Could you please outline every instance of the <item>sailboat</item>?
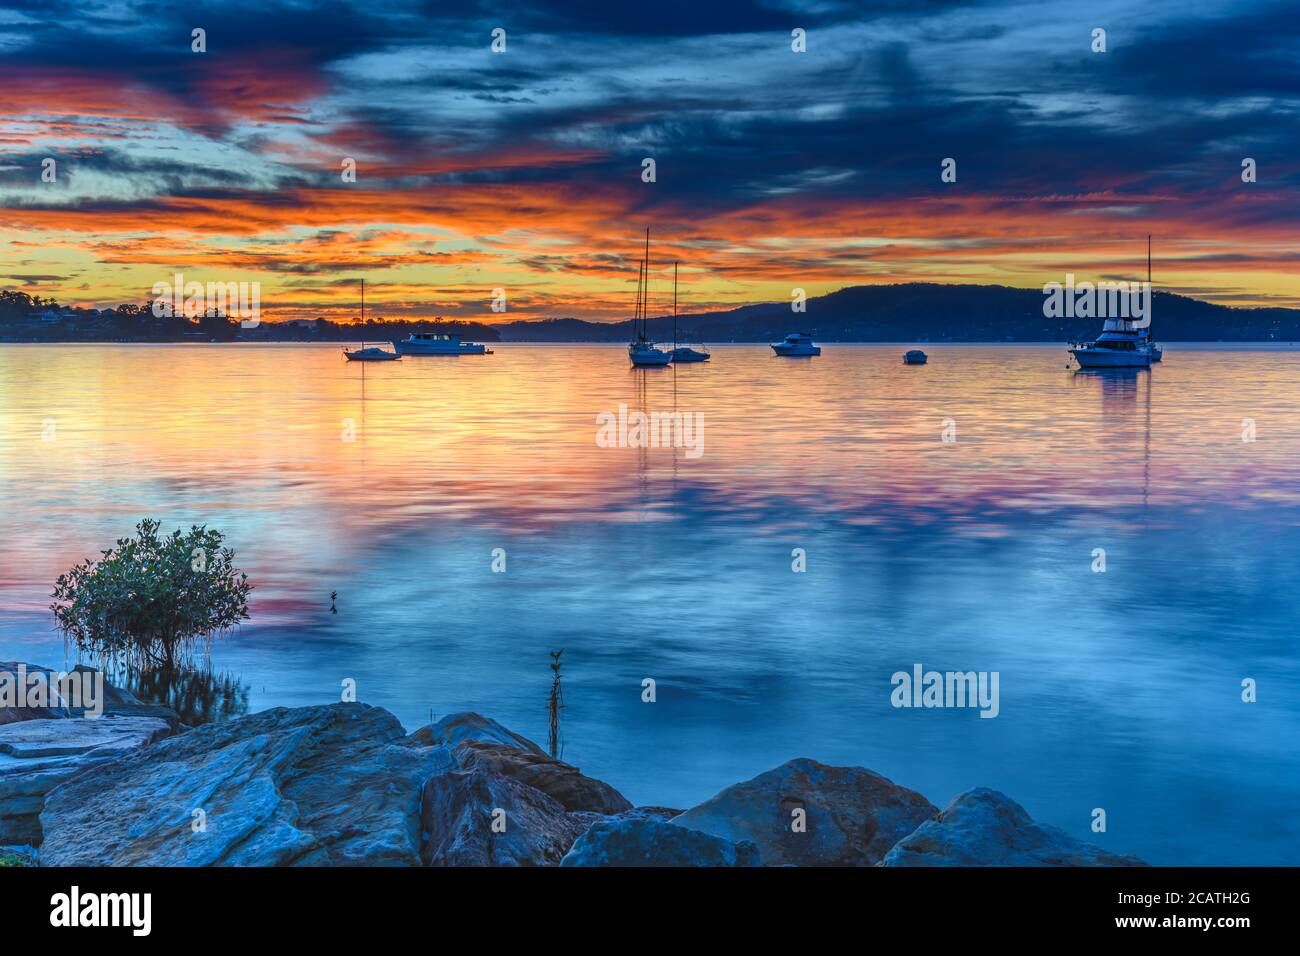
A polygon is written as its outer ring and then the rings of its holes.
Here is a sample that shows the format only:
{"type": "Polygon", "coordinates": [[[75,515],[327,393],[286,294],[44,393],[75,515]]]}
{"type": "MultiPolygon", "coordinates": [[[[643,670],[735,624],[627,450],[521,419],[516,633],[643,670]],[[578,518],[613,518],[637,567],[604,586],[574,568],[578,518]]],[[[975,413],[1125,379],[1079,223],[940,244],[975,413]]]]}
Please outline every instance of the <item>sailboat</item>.
{"type": "Polygon", "coordinates": [[[709,361],[711,357],[710,353],[704,350],[698,350],[685,346],[677,346],[677,291],[678,263],[674,262],[673,327],[673,334],[674,346],[672,350],[673,362],[678,363],[692,363],[709,361]]]}
{"type": "MultiPolygon", "coordinates": [[[[343,353],[347,361],[395,361],[401,358],[400,354],[377,347],[367,347],[363,339],[360,349],[350,350],[344,348],[343,353]]],[[[361,278],[361,321],[364,326],[365,320],[365,279],[361,278]]]]}
{"type": "Polygon", "coordinates": [[[629,358],[635,367],[665,367],[673,360],[673,353],[657,348],[648,337],[648,304],[649,227],[647,228],[645,251],[639,272],[636,307],[633,325],[633,338],[628,347],[629,358]]]}

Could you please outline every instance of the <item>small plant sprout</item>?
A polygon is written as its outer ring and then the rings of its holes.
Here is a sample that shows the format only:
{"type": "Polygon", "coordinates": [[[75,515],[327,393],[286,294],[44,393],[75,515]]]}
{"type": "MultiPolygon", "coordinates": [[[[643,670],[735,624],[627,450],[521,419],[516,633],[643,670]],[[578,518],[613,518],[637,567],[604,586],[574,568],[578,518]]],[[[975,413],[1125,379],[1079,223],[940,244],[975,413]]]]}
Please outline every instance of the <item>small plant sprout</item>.
{"type": "Polygon", "coordinates": [[[560,758],[562,751],[559,734],[560,718],[560,711],[565,707],[561,682],[561,664],[560,659],[563,651],[549,652],[552,659],[550,667],[553,672],[553,679],[550,691],[548,711],[549,717],[549,734],[548,739],[550,755],[556,759],[560,758]]]}

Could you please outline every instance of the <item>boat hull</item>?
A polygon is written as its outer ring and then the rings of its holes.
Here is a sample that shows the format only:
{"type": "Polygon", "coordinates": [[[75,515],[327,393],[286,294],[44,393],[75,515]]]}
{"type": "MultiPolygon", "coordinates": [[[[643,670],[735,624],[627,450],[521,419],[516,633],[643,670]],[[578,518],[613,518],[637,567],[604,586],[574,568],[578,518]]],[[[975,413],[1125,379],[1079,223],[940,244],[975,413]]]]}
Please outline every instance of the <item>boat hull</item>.
{"type": "Polygon", "coordinates": [[[344,351],[345,358],[349,361],[368,361],[372,362],[393,361],[398,360],[402,357],[397,353],[392,353],[379,349],[366,349],[354,351],[344,351]]]}
{"type": "Polygon", "coordinates": [[[649,353],[638,353],[630,355],[630,358],[633,365],[639,367],[663,367],[668,365],[672,360],[672,355],[669,353],[661,353],[657,354],[649,353]]]}
{"type": "Polygon", "coordinates": [[[488,354],[485,345],[474,343],[462,343],[454,347],[448,347],[443,345],[411,343],[404,341],[394,341],[393,345],[400,355],[427,356],[442,356],[481,355],[488,354]]]}
{"type": "Polygon", "coordinates": [[[1147,368],[1152,360],[1148,354],[1140,350],[1126,351],[1111,349],[1079,348],[1070,350],[1081,368],[1147,368]]]}
{"type": "Polygon", "coordinates": [[[688,348],[678,348],[673,351],[673,361],[678,364],[687,363],[704,362],[710,359],[710,354],[705,352],[701,352],[688,348]]]}
{"type": "Polygon", "coordinates": [[[783,344],[772,344],[771,347],[777,356],[786,357],[809,357],[821,355],[821,348],[818,346],[791,346],[783,344]]]}

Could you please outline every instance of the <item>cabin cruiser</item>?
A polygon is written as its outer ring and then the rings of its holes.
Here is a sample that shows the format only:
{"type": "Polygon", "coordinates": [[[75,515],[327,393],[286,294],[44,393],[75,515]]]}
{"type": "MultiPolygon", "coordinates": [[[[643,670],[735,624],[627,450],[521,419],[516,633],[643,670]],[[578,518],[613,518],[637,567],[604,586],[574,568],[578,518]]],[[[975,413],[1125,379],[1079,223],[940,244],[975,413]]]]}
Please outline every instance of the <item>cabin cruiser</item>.
{"type": "Polygon", "coordinates": [[[820,355],[821,349],[813,343],[811,336],[806,333],[790,333],[781,343],[771,343],[772,347],[777,356],[796,357],[815,356],[820,355]]]}
{"type": "Polygon", "coordinates": [[[399,355],[474,355],[493,354],[482,343],[462,342],[459,335],[443,333],[423,332],[416,332],[409,335],[406,340],[392,342],[399,355]]]}
{"type": "Polygon", "coordinates": [[[1082,368],[1148,368],[1162,359],[1162,348],[1151,339],[1150,309],[1154,301],[1152,293],[1151,236],[1148,235],[1148,275],[1146,285],[1148,309],[1146,322],[1139,326],[1135,318],[1107,318],[1102,332],[1096,341],[1089,343],[1073,343],[1070,350],[1082,368]]]}
{"type": "Polygon", "coordinates": [[[679,346],[672,349],[673,361],[677,363],[706,362],[710,360],[711,356],[710,352],[697,350],[686,346],[679,346]]]}
{"type": "Polygon", "coordinates": [[[905,364],[909,364],[918,365],[927,363],[928,358],[924,351],[917,349],[913,349],[906,352],[903,360],[905,364]]]}
{"type": "Polygon", "coordinates": [[[1104,329],[1095,341],[1086,343],[1072,343],[1070,351],[1082,368],[1149,368],[1152,361],[1151,345],[1145,329],[1134,328],[1134,320],[1123,318],[1110,318],[1105,321],[1104,329]]]}

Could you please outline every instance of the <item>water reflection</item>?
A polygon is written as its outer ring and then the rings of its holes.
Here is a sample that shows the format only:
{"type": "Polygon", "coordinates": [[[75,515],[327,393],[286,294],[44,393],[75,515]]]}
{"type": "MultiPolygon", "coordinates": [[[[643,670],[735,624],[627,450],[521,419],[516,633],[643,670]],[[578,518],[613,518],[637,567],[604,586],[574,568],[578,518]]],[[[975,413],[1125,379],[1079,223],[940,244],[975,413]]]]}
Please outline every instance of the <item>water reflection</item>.
{"type": "Polygon", "coordinates": [[[105,678],[111,685],[125,689],[144,702],[164,705],[175,711],[183,722],[191,726],[226,720],[248,712],[250,687],[232,673],[217,673],[209,668],[143,668],[127,663],[116,663],[105,666],[105,678]]]}
{"type": "MultiPolygon", "coordinates": [[[[245,675],[249,709],[338,701],[341,679],[355,678],[361,699],[390,709],[409,727],[458,709],[477,709],[536,739],[545,739],[549,650],[565,648],[567,755],[638,802],[686,806],[798,754],[874,768],[942,803],[976,784],[1005,789],[1039,818],[1087,839],[1092,806],[1128,823],[1107,845],[1161,863],[1298,862],[1300,671],[1293,649],[1300,599],[1291,577],[1300,555],[1300,428],[1295,352],[1171,350],[1160,368],[1128,374],[1070,373],[1060,348],[931,346],[928,366],[904,367],[898,347],[829,347],[816,362],[774,362],[766,346],[717,346],[710,364],[630,371],[624,348],[505,346],[483,360],[413,360],[350,368],[332,347],[0,348],[0,659],[57,663],[62,648],[45,608],[53,578],[151,514],[171,527],[207,522],[225,532],[255,584],[252,622],[212,650],[214,672],[245,675]],[[891,709],[889,675],[915,663],[1002,673],[1002,712],[996,720],[891,709]],[[595,416],[623,404],[638,410],[705,414],[705,454],[691,459],[678,448],[599,448],[595,416]],[[1261,677],[1261,704],[1240,703],[1241,677],[1261,677]],[[658,703],[640,702],[641,679],[658,680],[658,703]],[[791,573],[791,549],[807,550],[807,573],[791,573]],[[493,548],[508,552],[508,572],[492,573],[493,548]],[[41,442],[42,420],[58,422],[58,441],[41,442]],[[1109,556],[1106,574],[1089,570],[1097,547],[1109,556]],[[1242,442],[1241,419],[1255,421],[1259,441],[1242,442]],[[957,442],[940,441],[944,419],[955,422],[957,442]]],[[[188,690],[200,715],[245,706],[238,690],[188,690]]]]}

